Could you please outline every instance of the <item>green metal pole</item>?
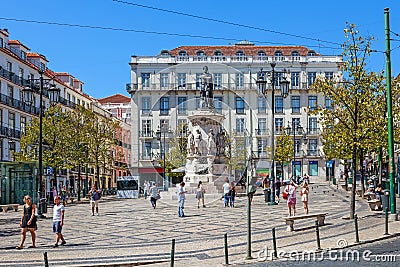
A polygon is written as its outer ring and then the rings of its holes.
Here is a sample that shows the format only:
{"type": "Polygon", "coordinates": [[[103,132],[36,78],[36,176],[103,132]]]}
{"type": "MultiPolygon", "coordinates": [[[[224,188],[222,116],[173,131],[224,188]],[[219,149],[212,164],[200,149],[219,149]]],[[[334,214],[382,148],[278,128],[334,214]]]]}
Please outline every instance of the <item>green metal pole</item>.
{"type": "Polygon", "coordinates": [[[359,240],[358,225],[358,218],[357,214],[354,214],[354,219],[355,229],[356,239],[356,243],[357,243],[361,242],[359,240]]]}
{"type": "Polygon", "coordinates": [[[386,82],[387,92],[386,90],[387,96],[387,110],[388,132],[388,143],[389,165],[390,192],[390,214],[396,214],[395,184],[394,183],[394,174],[395,170],[394,165],[394,151],[393,128],[392,105],[391,78],[391,72],[390,49],[390,38],[389,15],[389,8],[384,8],[385,27],[386,53],[386,82]]]}
{"type": "MultiPolygon", "coordinates": [[[[251,194],[249,189],[250,187],[249,183],[247,183],[247,223],[247,253],[246,260],[253,259],[253,258],[251,255],[251,204],[250,197],[251,199],[251,194]]],[[[247,178],[247,182],[248,181],[251,179],[247,178]]]]}
{"type": "Polygon", "coordinates": [[[389,235],[388,228],[388,207],[386,207],[385,210],[385,235],[389,235]]]}
{"type": "Polygon", "coordinates": [[[317,249],[320,250],[321,250],[320,237],[319,229],[319,225],[318,221],[315,221],[316,232],[317,244],[317,249]]]}
{"type": "Polygon", "coordinates": [[[275,227],[273,227],[272,230],[273,246],[273,255],[276,259],[277,257],[277,251],[276,238],[276,234],[275,227]]]}
{"type": "Polygon", "coordinates": [[[174,266],[174,262],[175,248],[175,239],[172,239],[171,255],[170,256],[170,267],[173,267],[174,266]]]}
{"type": "Polygon", "coordinates": [[[227,237],[227,233],[225,233],[224,236],[224,250],[225,260],[225,264],[227,265],[229,264],[228,257],[228,246],[227,237]]]}
{"type": "Polygon", "coordinates": [[[45,267],[49,267],[48,260],[47,252],[45,252],[43,253],[44,257],[44,261],[45,267]]]}

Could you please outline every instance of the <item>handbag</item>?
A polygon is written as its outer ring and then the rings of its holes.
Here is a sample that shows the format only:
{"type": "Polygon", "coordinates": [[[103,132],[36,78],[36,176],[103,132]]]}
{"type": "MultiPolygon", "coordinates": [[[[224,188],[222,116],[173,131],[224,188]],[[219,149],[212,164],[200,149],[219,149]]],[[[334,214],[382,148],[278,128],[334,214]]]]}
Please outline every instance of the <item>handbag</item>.
{"type": "Polygon", "coordinates": [[[284,200],[287,200],[288,198],[288,194],[289,196],[288,192],[284,191],[282,196],[284,200]]]}
{"type": "Polygon", "coordinates": [[[157,193],[155,197],[156,200],[159,200],[161,197],[159,193],[157,193]]]}

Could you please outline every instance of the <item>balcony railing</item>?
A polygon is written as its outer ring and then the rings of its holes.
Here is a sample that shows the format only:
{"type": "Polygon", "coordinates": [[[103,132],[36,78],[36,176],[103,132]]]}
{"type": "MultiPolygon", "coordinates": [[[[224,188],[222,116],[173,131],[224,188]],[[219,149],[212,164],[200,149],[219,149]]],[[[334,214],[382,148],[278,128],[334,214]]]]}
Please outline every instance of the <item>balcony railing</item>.
{"type": "Polygon", "coordinates": [[[269,129],[255,129],[256,136],[257,135],[263,136],[270,135],[270,133],[269,129]]]}
{"type": "Polygon", "coordinates": [[[5,126],[1,126],[0,131],[0,135],[4,137],[10,138],[14,138],[19,139],[21,138],[21,131],[16,129],[10,128],[5,126]]]}
{"type": "Polygon", "coordinates": [[[18,99],[12,98],[9,96],[2,94],[0,94],[0,103],[5,104],[9,106],[13,107],[17,109],[34,115],[39,115],[39,109],[38,107],[30,106],[18,99]]]}
{"type": "Polygon", "coordinates": [[[321,130],[317,128],[307,128],[307,134],[310,135],[319,135],[321,134],[321,130]]]}

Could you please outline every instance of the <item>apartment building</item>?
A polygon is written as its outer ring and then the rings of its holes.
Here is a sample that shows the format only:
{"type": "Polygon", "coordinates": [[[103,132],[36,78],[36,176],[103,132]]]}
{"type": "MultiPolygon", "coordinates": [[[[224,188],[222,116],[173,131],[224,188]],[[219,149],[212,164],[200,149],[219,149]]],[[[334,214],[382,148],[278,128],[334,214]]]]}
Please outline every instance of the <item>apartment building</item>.
{"type": "MultiPolygon", "coordinates": [[[[252,150],[260,159],[256,167],[257,171],[262,172],[269,168],[272,130],[277,135],[281,134],[282,129],[290,127],[297,130],[290,133],[295,140],[294,145],[295,156],[288,166],[275,165],[277,175],[291,176],[294,167],[298,176],[306,172],[311,177],[326,177],[328,166],[334,174],[339,162],[327,163],[322,152],[321,131],[317,116],[311,115],[307,111],[321,105],[330,106],[330,100],[310,89],[310,85],[320,76],[331,78],[335,75],[341,75],[339,67],[342,62],[341,56],[333,55],[322,55],[311,49],[301,46],[258,46],[246,41],[234,45],[222,46],[182,46],[169,50],[163,50],[156,56],[132,56],[130,61],[131,71],[131,81],[126,87],[132,98],[132,140],[134,173],[140,175],[142,180],[150,180],[159,181],[163,170],[157,162],[163,151],[155,133],[161,125],[167,125],[168,130],[175,130],[180,123],[187,123],[187,116],[200,107],[200,78],[203,72],[203,67],[207,66],[213,77],[213,93],[215,111],[226,116],[222,126],[232,138],[252,137],[251,144],[252,150]],[[267,85],[266,94],[260,94],[256,82],[261,76],[271,80],[267,85]],[[286,78],[290,80],[289,94],[285,99],[280,93],[280,82],[286,78]],[[274,85],[274,110],[272,110],[272,81],[274,85]],[[272,67],[274,67],[274,82],[272,78],[272,67]],[[274,123],[272,121],[274,111],[274,123]]],[[[169,150],[168,141],[165,150],[169,150]]]]}

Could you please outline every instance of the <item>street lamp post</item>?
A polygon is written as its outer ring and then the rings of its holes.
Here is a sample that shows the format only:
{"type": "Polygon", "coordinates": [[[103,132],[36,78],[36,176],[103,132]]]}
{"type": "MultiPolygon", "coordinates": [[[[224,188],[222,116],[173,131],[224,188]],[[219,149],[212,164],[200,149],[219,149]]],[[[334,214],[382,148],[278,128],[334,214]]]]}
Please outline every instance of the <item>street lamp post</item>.
{"type": "Polygon", "coordinates": [[[296,140],[296,132],[299,133],[299,132],[302,133],[303,131],[303,127],[298,124],[296,125],[295,121],[293,119],[292,123],[292,127],[288,126],[288,132],[290,133],[293,128],[293,157],[292,172],[293,178],[296,179],[296,174],[297,176],[296,169],[296,145],[297,147],[296,140]]]}
{"type": "Polygon", "coordinates": [[[157,133],[156,131],[157,140],[160,141],[160,146],[162,151],[163,161],[163,190],[166,190],[166,165],[165,148],[165,140],[166,131],[164,125],[162,126],[163,130],[160,129],[160,125],[158,128],[157,133]],[[161,139],[161,135],[162,133],[162,137],[161,139]],[[162,142],[161,141],[162,139],[162,142]],[[162,147],[161,145],[162,144],[162,147]]]}
{"type": "Polygon", "coordinates": [[[37,215],[41,217],[43,216],[42,208],[41,203],[41,197],[45,195],[45,191],[43,187],[42,181],[43,177],[43,108],[44,110],[43,101],[43,97],[45,89],[49,98],[50,102],[57,102],[59,98],[60,89],[56,87],[54,83],[54,79],[43,79],[43,71],[40,71],[40,79],[29,79],[29,86],[24,87],[23,92],[23,98],[25,103],[30,106],[34,103],[34,93],[38,92],[40,97],[39,100],[39,141],[38,170],[39,168],[37,179],[37,215]]]}
{"type": "MultiPolygon", "coordinates": [[[[271,137],[271,180],[270,184],[271,188],[271,193],[269,205],[276,205],[275,198],[275,188],[274,184],[275,178],[275,159],[274,161],[275,153],[275,129],[274,125],[275,117],[275,69],[276,63],[272,62],[270,65],[272,70],[271,73],[272,92],[271,107],[272,112],[271,129],[272,130],[271,137]]],[[[268,81],[266,77],[266,71],[265,73],[261,67],[259,78],[258,76],[256,83],[258,87],[258,92],[266,97],[267,95],[267,91],[266,89],[268,81]]],[[[286,76],[280,81],[281,94],[284,99],[288,96],[289,86],[290,82],[288,81],[286,76]]],[[[286,71],[284,68],[284,72],[286,75],[286,71]]]]}

